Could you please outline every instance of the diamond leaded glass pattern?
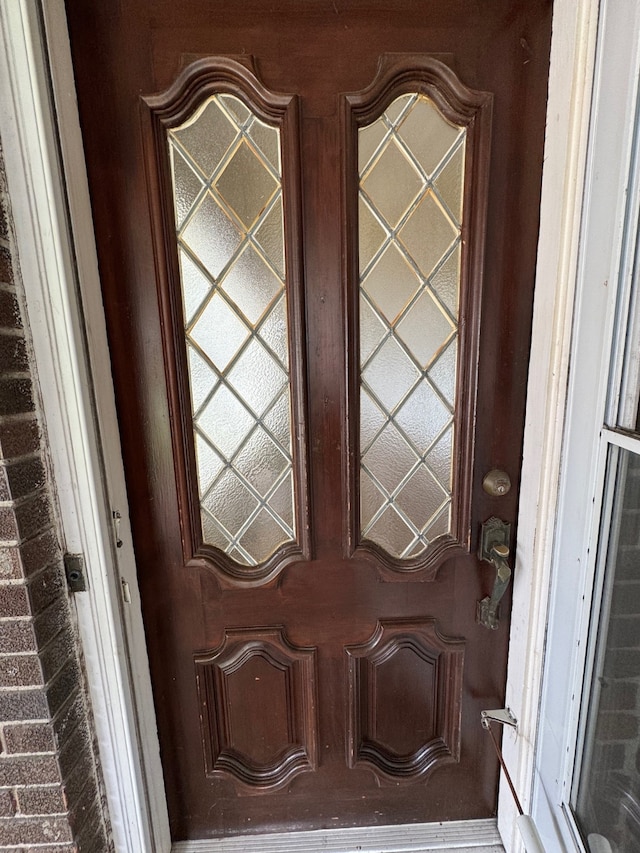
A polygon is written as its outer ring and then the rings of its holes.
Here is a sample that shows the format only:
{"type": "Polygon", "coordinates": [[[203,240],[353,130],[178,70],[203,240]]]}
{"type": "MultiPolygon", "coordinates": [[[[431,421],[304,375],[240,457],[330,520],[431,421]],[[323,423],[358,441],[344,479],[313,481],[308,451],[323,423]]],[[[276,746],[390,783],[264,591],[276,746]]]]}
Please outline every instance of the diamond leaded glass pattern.
{"type": "Polygon", "coordinates": [[[457,361],[461,231],[466,130],[447,121],[427,96],[409,93],[396,99],[378,120],[359,130],[360,392],[360,451],[361,537],[373,541],[395,558],[412,558],[421,555],[432,541],[451,531],[452,472],[457,361]]]}
{"type": "Polygon", "coordinates": [[[175,208],[203,539],[205,543],[221,549],[240,564],[253,566],[265,561],[284,543],[295,540],[290,393],[279,129],[264,124],[238,99],[228,94],[210,97],[191,119],[168,133],[175,208]]]}

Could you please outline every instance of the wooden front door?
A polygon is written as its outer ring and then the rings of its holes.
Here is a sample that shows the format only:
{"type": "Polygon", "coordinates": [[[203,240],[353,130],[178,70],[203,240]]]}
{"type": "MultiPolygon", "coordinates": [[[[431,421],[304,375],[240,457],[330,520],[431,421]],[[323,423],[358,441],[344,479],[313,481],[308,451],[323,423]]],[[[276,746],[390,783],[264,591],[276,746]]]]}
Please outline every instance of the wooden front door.
{"type": "Polygon", "coordinates": [[[479,712],[503,705],[509,626],[507,592],[495,631],[477,622],[477,602],[491,593],[497,569],[476,557],[481,524],[494,515],[515,526],[537,234],[551,11],[551,2],[432,0],[275,0],[129,0],[110,3],[68,0],[67,7],[92,200],[153,686],[173,839],[268,831],[481,818],[495,814],[498,767],[479,712]],[[482,490],[483,475],[496,467],[509,473],[514,486],[500,497],[482,490]]]}

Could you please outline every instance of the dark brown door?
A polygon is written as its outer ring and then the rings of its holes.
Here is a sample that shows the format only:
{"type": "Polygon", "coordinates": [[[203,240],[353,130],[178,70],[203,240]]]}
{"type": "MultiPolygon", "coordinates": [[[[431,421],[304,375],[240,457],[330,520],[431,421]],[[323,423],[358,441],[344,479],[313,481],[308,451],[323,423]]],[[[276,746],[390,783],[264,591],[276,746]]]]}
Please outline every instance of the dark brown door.
{"type": "Polygon", "coordinates": [[[496,569],[476,558],[481,523],[495,515],[515,526],[537,234],[551,11],[551,2],[439,0],[275,0],[131,0],[106,3],[68,0],[67,7],[86,152],[171,827],[174,840],[250,832],[479,818],[495,814],[498,766],[480,722],[480,710],[503,705],[509,626],[507,592],[496,631],[477,624],[476,603],[491,592],[496,569]],[[510,473],[514,488],[501,498],[482,491],[482,475],[495,467],[510,473]]]}

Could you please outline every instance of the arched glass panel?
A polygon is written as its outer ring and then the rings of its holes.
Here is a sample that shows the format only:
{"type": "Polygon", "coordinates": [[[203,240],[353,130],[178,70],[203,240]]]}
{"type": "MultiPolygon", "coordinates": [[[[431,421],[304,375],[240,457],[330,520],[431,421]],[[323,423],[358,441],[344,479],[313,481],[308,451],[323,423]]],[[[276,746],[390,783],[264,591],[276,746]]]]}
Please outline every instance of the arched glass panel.
{"type": "Polygon", "coordinates": [[[360,460],[361,538],[375,542],[394,558],[417,558],[436,538],[452,533],[452,464],[456,439],[454,423],[457,377],[461,237],[465,159],[466,129],[448,122],[427,95],[412,93],[397,97],[376,121],[358,130],[359,186],[360,351],[360,460]]]}
{"type": "Polygon", "coordinates": [[[280,131],[260,121],[236,96],[220,94],[208,98],[188,121],[168,131],[180,270],[203,542],[219,548],[240,564],[254,566],[267,560],[284,543],[295,541],[291,424],[291,394],[288,355],[287,297],[285,276],[280,131]]]}

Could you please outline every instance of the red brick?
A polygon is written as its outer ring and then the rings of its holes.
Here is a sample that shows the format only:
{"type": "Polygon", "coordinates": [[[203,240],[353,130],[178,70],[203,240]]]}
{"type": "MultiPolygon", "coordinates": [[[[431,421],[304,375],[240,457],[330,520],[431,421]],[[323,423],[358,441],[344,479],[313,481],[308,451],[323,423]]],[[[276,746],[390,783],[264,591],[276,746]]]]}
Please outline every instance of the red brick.
{"type": "Polygon", "coordinates": [[[47,687],[47,698],[50,710],[52,716],[55,716],[60,709],[71,697],[77,693],[79,687],[82,683],[82,677],[77,659],[75,658],[69,661],[47,687]]]}
{"type": "Polygon", "coordinates": [[[18,546],[0,546],[0,580],[19,579],[22,577],[22,564],[20,552],[18,546]]]}
{"type": "Polygon", "coordinates": [[[66,814],[67,810],[66,797],[60,784],[55,786],[18,788],[16,790],[17,803],[19,813],[26,816],[43,815],[66,814]]]}
{"type": "Polygon", "coordinates": [[[68,660],[75,658],[76,652],[76,639],[71,627],[68,630],[61,632],[44,648],[40,655],[41,666],[45,681],[48,682],[61,670],[68,660]]]}
{"type": "Polygon", "coordinates": [[[41,665],[38,656],[34,655],[16,655],[0,656],[0,687],[13,687],[22,686],[27,687],[36,686],[40,686],[44,683],[41,665]]]}
{"type": "Polygon", "coordinates": [[[9,250],[4,247],[0,247],[0,283],[11,284],[13,281],[13,272],[10,253],[9,250]]]}
{"type": "Polygon", "coordinates": [[[66,629],[70,621],[70,613],[68,600],[66,595],[59,595],[49,606],[40,612],[33,623],[34,630],[37,642],[40,648],[44,647],[47,643],[61,631],[66,629]]]}
{"type": "Polygon", "coordinates": [[[66,818],[52,817],[23,818],[16,817],[0,820],[0,843],[7,845],[14,844],[34,844],[63,842],[72,840],[70,827],[66,818]]]}
{"type": "Polygon", "coordinates": [[[28,581],[28,590],[32,613],[36,615],[48,608],[51,603],[59,597],[67,595],[66,581],[62,564],[49,567],[28,581]]]}
{"type": "Polygon", "coordinates": [[[0,653],[27,651],[36,651],[36,640],[33,622],[29,619],[21,619],[23,620],[5,621],[0,624],[0,653]]]}
{"type": "Polygon", "coordinates": [[[25,586],[11,585],[0,585],[0,617],[12,617],[29,616],[31,612],[27,596],[27,592],[25,586]]]}
{"type": "Polygon", "coordinates": [[[33,396],[33,387],[30,379],[20,378],[4,378],[0,377],[0,415],[4,416],[25,413],[34,411],[35,407],[33,396]]]}
{"type": "Polygon", "coordinates": [[[54,756],[38,757],[20,757],[16,758],[3,756],[0,760],[0,786],[41,785],[60,783],[59,768],[54,756]]]}
{"type": "Polygon", "coordinates": [[[28,359],[24,337],[19,334],[9,334],[5,333],[0,335],[0,369],[4,372],[16,373],[28,370],[28,359]]]}
{"type": "Polygon", "coordinates": [[[9,543],[13,543],[17,541],[19,536],[17,521],[15,515],[14,508],[5,506],[0,508],[0,540],[9,543]]]}
{"type": "Polygon", "coordinates": [[[41,460],[36,458],[16,460],[0,467],[0,500],[4,501],[17,500],[33,492],[40,490],[45,485],[45,472],[41,460]]]}
{"type": "Polygon", "coordinates": [[[18,457],[38,451],[40,447],[40,431],[38,423],[34,418],[24,419],[25,418],[0,420],[0,457],[7,459],[18,457]]]}
{"type": "Polygon", "coordinates": [[[52,753],[56,750],[52,726],[48,723],[22,723],[20,724],[5,724],[3,728],[5,742],[8,754],[33,753],[52,753]]]}
{"type": "Polygon", "coordinates": [[[14,795],[13,790],[9,789],[0,789],[0,817],[12,817],[16,811],[16,801],[14,795]]]}
{"type": "Polygon", "coordinates": [[[45,721],[49,719],[49,710],[46,696],[42,688],[30,690],[0,691],[0,720],[20,721],[25,720],[41,720],[45,721]]]}
{"type": "Polygon", "coordinates": [[[42,491],[29,498],[21,501],[15,505],[15,515],[20,541],[27,540],[42,532],[51,525],[51,518],[50,501],[47,492],[42,491]]]}
{"type": "Polygon", "coordinates": [[[57,536],[54,530],[50,528],[43,533],[23,543],[20,547],[20,554],[24,576],[28,577],[41,569],[62,561],[62,553],[57,536]]]}
{"type": "MultiPolygon", "coordinates": [[[[0,327],[5,328],[19,329],[23,327],[20,308],[15,295],[11,290],[4,289],[0,289],[0,327]]],[[[11,279],[3,272],[6,268],[4,261],[6,249],[0,248],[0,284],[10,283],[11,279]]]]}

